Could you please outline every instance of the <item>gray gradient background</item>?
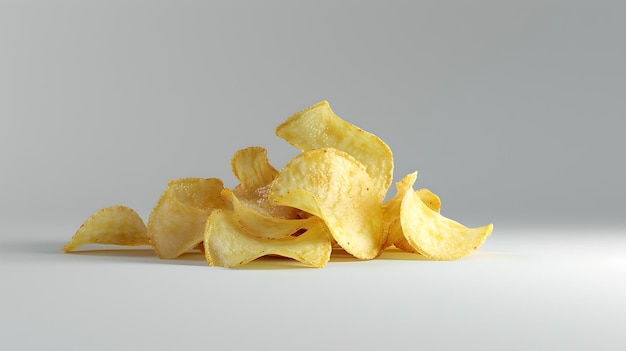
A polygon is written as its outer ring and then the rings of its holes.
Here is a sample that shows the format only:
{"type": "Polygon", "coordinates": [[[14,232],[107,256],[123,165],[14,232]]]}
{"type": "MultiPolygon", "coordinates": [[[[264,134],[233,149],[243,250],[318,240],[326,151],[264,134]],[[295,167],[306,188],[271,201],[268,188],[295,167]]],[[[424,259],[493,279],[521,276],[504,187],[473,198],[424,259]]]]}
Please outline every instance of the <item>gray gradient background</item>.
{"type": "Polygon", "coordinates": [[[623,224],[626,194],[624,162],[626,111],[626,2],[618,1],[481,1],[363,1],[257,2],[219,1],[1,1],[0,6],[0,215],[2,221],[64,223],[81,221],[100,207],[125,203],[146,217],[169,179],[192,176],[222,178],[228,187],[236,184],[230,170],[230,157],[239,148],[255,145],[266,147],[275,166],[280,167],[297,152],[273,133],[276,126],[291,114],[325,98],[339,116],[381,137],[395,152],[395,179],[418,169],[418,187],[428,187],[443,198],[442,214],[470,225],[495,224],[576,226],[623,224]]]}
{"type": "Polygon", "coordinates": [[[352,1],[266,2],[205,1],[0,1],[0,343],[1,350],[111,350],[224,348],[239,349],[302,349],[625,350],[626,340],[626,270],[624,130],[626,126],[626,1],[352,1]],[[116,203],[130,206],[146,218],[169,180],[182,177],[220,177],[229,186],[237,185],[229,165],[234,151],[252,145],[267,147],[271,162],[278,168],[299,152],[274,134],[275,127],[292,114],[325,98],[339,116],[381,137],[395,152],[395,179],[419,170],[417,187],[428,187],[442,197],[442,213],[471,227],[494,222],[494,233],[477,252],[462,260],[442,262],[420,260],[420,256],[387,249],[378,260],[360,261],[335,254],[324,269],[310,269],[271,257],[255,261],[239,269],[208,267],[203,255],[191,253],[176,260],[158,260],[150,248],[136,250],[104,249],[64,255],[60,250],[82,222],[96,210],[116,203]]]}

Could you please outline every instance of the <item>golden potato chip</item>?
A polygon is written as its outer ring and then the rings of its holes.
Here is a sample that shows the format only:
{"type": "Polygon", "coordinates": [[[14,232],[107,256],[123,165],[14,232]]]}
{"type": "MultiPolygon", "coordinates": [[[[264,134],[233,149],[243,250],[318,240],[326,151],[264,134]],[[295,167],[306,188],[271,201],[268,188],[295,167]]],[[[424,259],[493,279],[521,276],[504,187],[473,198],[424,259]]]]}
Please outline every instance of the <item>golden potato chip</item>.
{"type": "Polygon", "coordinates": [[[331,109],[327,101],[322,101],[293,115],[276,128],[277,135],[303,151],[322,148],[336,148],[349,154],[365,166],[367,172],[374,181],[373,189],[377,192],[381,202],[384,198],[393,178],[393,158],[392,153],[388,145],[375,135],[365,131],[337,116],[331,109]]]}
{"type": "Polygon", "coordinates": [[[276,204],[298,208],[323,219],[336,242],[349,253],[360,259],[372,259],[379,255],[384,240],[382,226],[382,206],[374,182],[362,164],[345,152],[331,147],[306,151],[293,158],[280,172],[272,184],[268,201],[276,204]]]}
{"type": "Polygon", "coordinates": [[[248,190],[244,188],[240,184],[233,189],[232,190],[233,195],[236,196],[239,201],[247,207],[260,214],[271,217],[283,219],[300,219],[302,214],[300,210],[287,206],[283,206],[270,203],[268,200],[271,184],[266,185],[256,189],[248,190]]]}
{"type": "Polygon", "coordinates": [[[240,225],[236,214],[221,210],[215,210],[207,220],[204,237],[204,248],[206,260],[211,266],[234,267],[239,266],[266,255],[277,255],[290,258],[314,267],[322,267],[328,262],[332,249],[328,230],[322,221],[318,220],[315,225],[299,236],[290,236],[279,239],[266,239],[250,236],[240,225]]]}
{"type": "Polygon", "coordinates": [[[289,219],[274,217],[263,214],[241,202],[233,193],[230,189],[225,188],[222,192],[223,199],[232,202],[233,210],[242,226],[250,235],[261,238],[277,239],[289,236],[310,225],[315,220],[319,220],[314,217],[293,219],[289,219]]]}
{"type": "Polygon", "coordinates": [[[298,219],[299,210],[290,207],[273,205],[267,199],[271,183],[279,172],[269,163],[267,156],[267,151],[261,147],[250,147],[237,151],[231,160],[231,164],[234,175],[239,179],[240,183],[232,191],[233,195],[245,206],[263,215],[271,217],[290,219],[298,219]]]}
{"type": "Polygon", "coordinates": [[[234,174],[241,183],[241,185],[245,190],[252,191],[270,184],[279,172],[270,164],[267,155],[267,150],[261,147],[249,147],[237,151],[231,160],[231,167],[234,174]]]}
{"type": "Polygon", "coordinates": [[[409,244],[418,252],[428,258],[438,260],[451,260],[461,258],[475,251],[491,233],[493,229],[492,224],[477,228],[468,228],[453,220],[446,218],[436,211],[432,210],[420,197],[416,191],[408,191],[405,195],[401,204],[400,215],[402,230],[409,244]]]}
{"type": "Polygon", "coordinates": [[[420,199],[425,203],[427,207],[436,212],[439,212],[441,207],[441,201],[439,197],[428,189],[424,188],[423,188],[416,191],[417,194],[420,199]]]}
{"type": "Polygon", "coordinates": [[[148,236],[158,257],[165,259],[173,259],[192,249],[203,240],[205,224],[208,217],[214,209],[229,209],[230,204],[221,197],[221,192],[224,188],[221,180],[214,178],[205,179],[199,178],[183,178],[167,182],[168,186],[161,196],[149,217],[147,227],[148,236]]]}
{"type": "MultiPolygon", "coordinates": [[[[402,225],[400,225],[400,220],[399,207],[398,209],[398,214],[389,235],[394,238],[387,240],[392,242],[394,246],[402,250],[415,253],[419,253],[406,239],[402,230],[402,225]]],[[[429,190],[425,188],[418,190],[415,192],[428,208],[438,213],[441,206],[441,201],[438,196],[429,190]]]]}
{"type": "Polygon", "coordinates": [[[383,232],[386,239],[383,245],[383,249],[395,244],[404,238],[400,223],[400,208],[403,198],[407,191],[412,190],[412,187],[416,180],[417,176],[417,172],[413,172],[402,178],[396,185],[397,192],[391,199],[383,203],[383,232]]]}
{"type": "Polygon", "coordinates": [[[146,226],[138,214],[133,210],[124,206],[117,205],[104,208],[91,215],[79,228],[72,238],[61,250],[68,252],[75,250],[80,247],[87,244],[105,244],[130,246],[149,245],[146,226]]]}

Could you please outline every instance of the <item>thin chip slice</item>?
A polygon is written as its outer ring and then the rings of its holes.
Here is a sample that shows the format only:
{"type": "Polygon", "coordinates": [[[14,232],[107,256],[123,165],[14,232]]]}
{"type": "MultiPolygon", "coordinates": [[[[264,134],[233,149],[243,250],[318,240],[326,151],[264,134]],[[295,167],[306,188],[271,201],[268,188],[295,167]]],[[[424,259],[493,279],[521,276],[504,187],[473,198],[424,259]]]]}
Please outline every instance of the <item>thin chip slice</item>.
{"type": "Polygon", "coordinates": [[[418,196],[427,206],[427,207],[436,212],[440,212],[441,205],[441,201],[439,197],[427,188],[422,188],[416,191],[416,192],[418,196]]]}
{"type": "Polygon", "coordinates": [[[68,252],[75,250],[84,245],[91,244],[104,244],[130,246],[149,245],[146,226],[140,216],[132,209],[125,206],[117,205],[104,208],[91,215],[79,228],[72,238],[61,250],[68,252]]]}
{"type": "Polygon", "coordinates": [[[405,194],[408,190],[412,190],[412,187],[416,180],[417,176],[417,171],[404,176],[400,181],[396,183],[396,193],[390,200],[383,202],[383,231],[386,238],[382,248],[384,249],[395,244],[404,238],[400,223],[400,207],[405,194]]]}
{"type": "Polygon", "coordinates": [[[170,181],[166,189],[163,193],[149,216],[147,228],[148,236],[158,257],[165,259],[173,259],[192,249],[203,240],[204,230],[207,218],[214,209],[228,209],[230,204],[221,197],[221,192],[224,188],[222,180],[215,178],[204,179],[200,178],[184,178],[170,181]]]}
{"type": "Polygon", "coordinates": [[[306,228],[318,219],[315,217],[292,219],[287,219],[269,216],[259,212],[253,208],[240,201],[233,193],[230,189],[226,188],[222,192],[222,197],[226,200],[232,202],[233,210],[242,226],[250,235],[261,238],[276,239],[287,237],[297,232],[301,229],[306,228]]]}
{"type": "Polygon", "coordinates": [[[393,178],[393,157],[389,146],[377,136],[365,131],[354,125],[342,119],[332,111],[327,101],[322,101],[293,115],[276,128],[277,135],[303,151],[321,148],[333,148],[341,150],[349,154],[365,166],[367,172],[373,180],[380,202],[384,198],[393,178]]]}
{"type": "Polygon", "coordinates": [[[267,150],[261,147],[249,147],[237,151],[231,160],[231,165],[233,173],[241,183],[241,185],[245,190],[252,191],[270,184],[279,172],[270,164],[267,155],[267,150]]]}
{"type": "Polygon", "coordinates": [[[270,202],[281,205],[299,208],[324,220],[336,242],[349,253],[360,259],[372,259],[379,255],[384,240],[382,226],[382,206],[373,181],[362,164],[345,152],[332,148],[322,148],[303,152],[287,163],[273,182],[269,197],[270,202]]]}
{"type": "MultiPolygon", "coordinates": [[[[393,224],[393,227],[390,231],[390,236],[393,236],[393,245],[400,249],[405,251],[415,253],[419,253],[407,240],[403,232],[400,222],[399,207],[396,219],[393,224]]],[[[441,202],[439,197],[426,188],[423,188],[416,191],[416,193],[420,198],[426,205],[427,207],[436,212],[440,212],[441,202]]]]}
{"type": "Polygon", "coordinates": [[[246,206],[258,213],[266,216],[283,219],[297,219],[301,218],[301,211],[291,207],[278,205],[270,203],[268,199],[271,184],[252,190],[247,190],[240,185],[231,190],[233,194],[238,200],[246,206]]]}
{"type": "Polygon", "coordinates": [[[263,215],[277,218],[292,219],[297,219],[299,211],[293,208],[270,204],[267,199],[270,185],[273,180],[277,176],[278,172],[269,162],[266,149],[259,147],[250,147],[236,151],[231,161],[232,171],[240,182],[232,191],[239,201],[246,206],[263,215]]]}
{"type": "Polygon", "coordinates": [[[403,232],[409,244],[418,252],[429,259],[440,260],[452,260],[461,258],[477,250],[492,232],[493,228],[492,224],[476,228],[468,228],[457,222],[447,218],[432,209],[422,200],[416,191],[408,191],[405,195],[401,204],[400,217],[403,232]]]}
{"type": "Polygon", "coordinates": [[[243,265],[265,255],[277,255],[290,258],[313,267],[323,267],[329,260],[332,249],[328,230],[322,221],[318,220],[316,224],[299,236],[291,236],[280,239],[264,239],[250,236],[240,225],[236,214],[221,210],[215,210],[208,219],[205,230],[204,243],[206,261],[212,266],[233,267],[243,265]]]}

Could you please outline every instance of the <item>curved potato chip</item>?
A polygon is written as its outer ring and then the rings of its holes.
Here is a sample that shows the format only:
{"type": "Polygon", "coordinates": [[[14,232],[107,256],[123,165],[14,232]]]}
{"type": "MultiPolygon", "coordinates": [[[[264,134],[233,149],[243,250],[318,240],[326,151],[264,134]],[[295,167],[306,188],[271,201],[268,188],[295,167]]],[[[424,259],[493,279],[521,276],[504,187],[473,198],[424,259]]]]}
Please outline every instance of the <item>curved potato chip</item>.
{"type": "Polygon", "coordinates": [[[287,219],[268,216],[261,213],[241,202],[233,193],[230,189],[226,188],[222,192],[222,197],[226,200],[232,202],[233,210],[242,226],[249,234],[255,237],[263,238],[276,239],[286,237],[291,235],[310,224],[318,218],[312,217],[305,219],[287,219]]]}
{"type": "Polygon", "coordinates": [[[216,178],[203,179],[199,178],[183,178],[167,182],[168,186],[159,199],[157,204],[153,209],[149,217],[147,228],[148,236],[158,257],[165,259],[173,259],[192,249],[202,241],[207,218],[214,209],[229,209],[229,203],[222,199],[221,192],[224,188],[221,180],[216,178]]]}
{"type": "Polygon", "coordinates": [[[476,228],[468,228],[457,222],[443,216],[439,213],[429,208],[416,191],[408,191],[405,195],[401,204],[400,217],[403,233],[409,244],[419,253],[428,258],[438,260],[451,260],[461,258],[475,251],[492,232],[493,228],[492,224],[476,228]]]}
{"type": "Polygon", "coordinates": [[[407,191],[412,190],[412,187],[416,180],[417,176],[417,171],[404,176],[400,181],[396,183],[396,187],[397,191],[393,198],[383,203],[383,231],[386,238],[382,248],[384,249],[398,242],[404,238],[400,223],[400,208],[403,198],[407,191]]]}
{"type": "MultiPolygon", "coordinates": [[[[402,230],[400,222],[399,207],[398,209],[398,215],[395,222],[393,223],[393,227],[390,231],[390,235],[393,236],[393,245],[400,249],[405,251],[415,253],[419,253],[407,240],[402,230]]],[[[436,212],[440,211],[441,202],[439,197],[426,188],[423,188],[416,191],[416,193],[425,204],[432,210],[436,212]]]]}
{"type": "Polygon", "coordinates": [[[320,220],[304,233],[298,236],[291,236],[279,239],[264,239],[250,236],[240,225],[236,214],[216,209],[207,220],[204,239],[205,258],[211,266],[234,267],[242,265],[266,255],[277,255],[290,258],[314,267],[323,267],[329,260],[332,249],[328,230],[324,223],[320,220]]]}
{"type": "Polygon", "coordinates": [[[270,185],[278,173],[278,172],[269,162],[266,149],[259,147],[250,147],[236,151],[231,161],[232,171],[240,182],[232,191],[239,201],[263,215],[279,218],[292,219],[298,218],[298,210],[292,208],[270,204],[267,199],[270,185]]]}
{"type": "Polygon", "coordinates": [[[439,197],[428,189],[424,188],[417,190],[416,192],[419,198],[425,203],[427,207],[436,212],[440,212],[441,205],[441,201],[439,197]]]}
{"type": "Polygon", "coordinates": [[[268,201],[277,204],[298,208],[321,218],[326,224],[336,242],[349,253],[360,259],[372,259],[379,255],[384,240],[382,228],[382,206],[373,181],[361,163],[345,152],[332,148],[322,148],[303,152],[287,163],[272,184],[268,201]]]}
{"type": "Polygon", "coordinates": [[[72,238],[61,250],[68,252],[72,251],[86,244],[105,244],[130,246],[149,245],[146,227],[143,221],[137,213],[132,209],[125,206],[118,205],[105,208],[98,211],[89,217],[79,228],[72,238]]]}
{"type": "Polygon", "coordinates": [[[240,185],[237,186],[231,191],[238,199],[242,203],[246,206],[263,215],[276,218],[287,219],[297,219],[301,218],[301,211],[292,207],[273,204],[269,202],[268,198],[270,191],[271,184],[269,184],[259,188],[251,190],[247,190],[240,185]]]}
{"type": "Polygon", "coordinates": [[[293,115],[276,128],[277,135],[303,151],[321,148],[333,148],[341,150],[349,154],[365,166],[367,172],[373,180],[380,202],[384,198],[393,178],[393,157],[390,148],[377,136],[361,129],[337,116],[331,109],[327,101],[322,101],[293,115]]]}
{"type": "Polygon", "coordinates": [[[255,190],[271,183],[278,173],[278,172],[269,162],[267,155],[267,150],[261,147],[249,147],[237,151],[231,160],[231,167],[234,174],[241,183],[242,187],[247,190],[255,190]]]}

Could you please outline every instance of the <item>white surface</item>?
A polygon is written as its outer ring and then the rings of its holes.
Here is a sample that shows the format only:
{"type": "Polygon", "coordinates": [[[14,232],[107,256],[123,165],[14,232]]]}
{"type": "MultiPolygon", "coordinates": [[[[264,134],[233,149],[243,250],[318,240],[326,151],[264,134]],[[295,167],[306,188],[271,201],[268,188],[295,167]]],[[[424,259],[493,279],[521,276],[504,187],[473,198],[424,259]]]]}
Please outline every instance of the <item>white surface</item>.
{"type": "Polygon", "coordinates": [[[64,254],[59,250],[77,228],[59,226],[3,227],[13,237],[0,236],[0,271],[2,279],[0,306],[0,350],[63,349],[67,350],[212,349],[218,346],[230,349],[391,349],[574,350],[623,350],[626,346],[626,336],[622,329],[626,323],[626,240],[623,229],[587,230],[499,228],[496,222],[496,230],[479,251],[463,260],[450,262],[423,261],[410,254],[389,252],[374,261],[357,261],[345,256],[336,257],[323,269],[305,268],[289,260],[263,259],[236,270],[208,266],[200,255],[191,254],[174,261],[159,260],[148,250],[115,251],[109,250],[64,254]]]}

